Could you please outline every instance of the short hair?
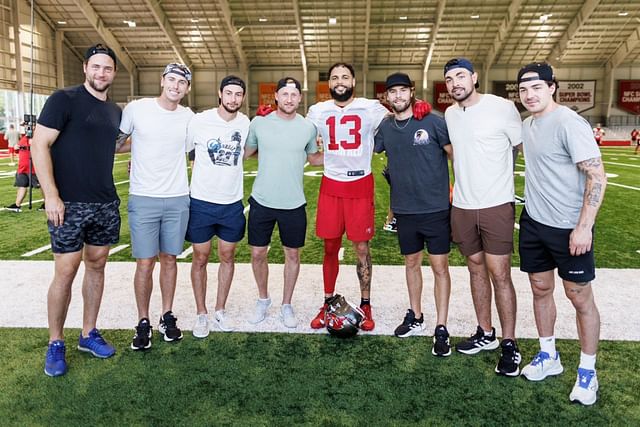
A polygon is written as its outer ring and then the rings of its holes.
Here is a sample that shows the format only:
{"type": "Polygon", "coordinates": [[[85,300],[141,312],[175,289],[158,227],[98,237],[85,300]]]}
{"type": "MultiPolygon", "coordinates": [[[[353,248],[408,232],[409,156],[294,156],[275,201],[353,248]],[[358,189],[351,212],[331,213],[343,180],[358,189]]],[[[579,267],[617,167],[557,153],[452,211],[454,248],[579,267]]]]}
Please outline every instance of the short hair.
{"type": "Polygon", "coordinates": [[[339,62],[332,64],[328,71],[328,79],[330,79],[331,74],[334,68],[341,67],[347,68],[350,72],[353,78],[355,78],[355,71],[352,65],[347,63],[342,62],[339,62]]]}

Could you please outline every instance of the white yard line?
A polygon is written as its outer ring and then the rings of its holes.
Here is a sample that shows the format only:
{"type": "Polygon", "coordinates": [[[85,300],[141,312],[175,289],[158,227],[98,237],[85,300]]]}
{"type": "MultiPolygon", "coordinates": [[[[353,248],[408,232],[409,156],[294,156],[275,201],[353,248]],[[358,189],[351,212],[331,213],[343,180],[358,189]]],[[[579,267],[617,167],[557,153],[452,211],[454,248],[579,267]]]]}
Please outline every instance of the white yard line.
{"type": "Polygon", "coordinates": [[[608,181],[606,185],[610,185],[624,188],[633,190],[640,191],[640,188],[629,186],[608,181]]]}
{"type": "Polygon", "coordinates": [[[632,167],[636,168],[640,168],[640,165],[628,164],[615,162],[603,161],[604,164],[608,164],[620,166],[632,167]]]}
{"type": "Polygon", "coordinates": [[[51,248],[51,244],[44,246],[31,251],[21,255],[23,257],[30,257],[39,253],[45,252],[51,248]]]}
{"type": "Polygon", "coordinates": [[[175,258],[180,259],[185,259],[190,255],[193,253],[193,246],[190,246],[175,258]]]}
{"type": "Polygon", "coordinates": [[[520,229],[520,225],[518,223],[514,223],[514,229],[518,230],[520,229]]]}
{"type": "Polygon", "coordinates": [[[110,255],[112,255],[125,249],[131,245],[127,244],[122,244],[124,245],[119,245],[110,249],[109,254],[110,255]]]}

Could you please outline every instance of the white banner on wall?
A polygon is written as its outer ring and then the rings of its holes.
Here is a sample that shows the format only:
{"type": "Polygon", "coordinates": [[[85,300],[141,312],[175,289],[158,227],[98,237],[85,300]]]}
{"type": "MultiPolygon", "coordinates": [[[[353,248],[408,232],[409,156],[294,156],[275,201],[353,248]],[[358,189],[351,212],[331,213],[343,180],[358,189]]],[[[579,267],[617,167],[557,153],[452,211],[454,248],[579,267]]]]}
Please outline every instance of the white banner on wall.
{"type": "Polygon", "coordinates": [[[595,105],[595,92],[596,80],[590,80],[588,81],[559,81],[559,91],[557,100],[561,104],[566,106],[579,113],[592,109],[595,105]]]}

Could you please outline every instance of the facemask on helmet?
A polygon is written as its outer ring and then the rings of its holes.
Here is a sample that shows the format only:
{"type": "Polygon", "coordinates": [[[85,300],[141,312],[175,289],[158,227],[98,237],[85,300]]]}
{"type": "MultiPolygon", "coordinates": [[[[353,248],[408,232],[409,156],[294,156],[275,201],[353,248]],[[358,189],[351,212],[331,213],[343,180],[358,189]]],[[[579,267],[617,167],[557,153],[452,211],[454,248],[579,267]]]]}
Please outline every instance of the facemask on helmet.
{"type": "Polygon", "coordinates": [[[359,327],[361,322],[365,316],[362,310],[358,307],[348,302],[343,296],[336,294],[332,299],[328,301],[328,307],[325,318],[326,328],[330,334],[342,338],[346,338],[354,336],[358,333],[359,327]]]}

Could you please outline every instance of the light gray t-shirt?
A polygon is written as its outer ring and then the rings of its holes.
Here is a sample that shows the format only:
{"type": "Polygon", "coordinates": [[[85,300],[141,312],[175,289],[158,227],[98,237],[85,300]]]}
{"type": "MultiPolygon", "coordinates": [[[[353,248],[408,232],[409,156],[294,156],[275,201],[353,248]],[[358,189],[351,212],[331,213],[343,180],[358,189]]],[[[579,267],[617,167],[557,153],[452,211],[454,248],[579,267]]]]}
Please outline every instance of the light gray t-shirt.
{"type": "Polygon", "coordinates": [[[298,114],[291,120],[282,119],[275,112],[264,117],[257,116],[251,122],[246,147],[258,148],[258,173],[253,185],[251,196],[260,204],[267,207],[277,209],[294,209],[306,204],[303,183],[304,166],[308,154],[312,154],[318,151],[316,143],[316,128],[312,122],[298,114]]]}
{"type": "Polygon", "coordinates": [[[585,119],[565,106],[558,106],[556,109],[537,118],[529,117],[523,122],[523,143],[526,166],[525,175],[525,206],[530,217],[536,221],[549,226],[565,229],[573,229],[577,224],[583,203],[586,176],[576,167],[577,163],[593,158],[599,158],[601,155],[592,133],[591,127],[585,119]]]}

